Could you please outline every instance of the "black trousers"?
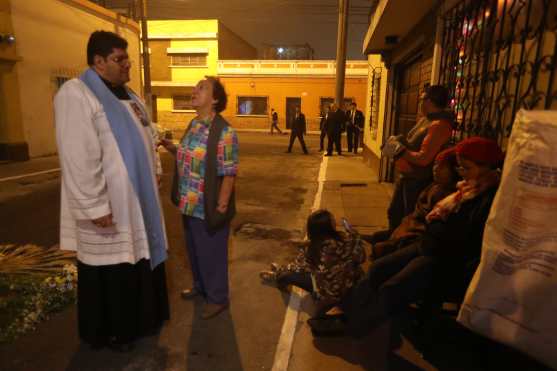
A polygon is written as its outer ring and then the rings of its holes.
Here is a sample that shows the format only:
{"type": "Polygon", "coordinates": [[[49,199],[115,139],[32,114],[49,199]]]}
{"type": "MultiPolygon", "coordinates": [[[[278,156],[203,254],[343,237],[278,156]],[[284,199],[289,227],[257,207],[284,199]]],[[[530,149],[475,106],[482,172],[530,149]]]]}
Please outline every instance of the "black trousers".
{"type": "Polygon", "coordinates": [[[274,133],[274,129],[276,129],[281,135],[282,133],[282,132],[280,128],[278,126],[277,122],[273,122],[271,126],[271,130],[270,131],[272,135],[274,133]]]}
{"type": "Polygon", "coordinates": [[[353,153],[357,153],[360,142],[360,129],[356,128],[354,128],[353,133],[353,153]]]}
{"type": "Polygon", "coordinates": [[[327,155],[332,155],[333,149],[333,143],[334,143],[336,150],[339,155],[341,155],[341,135],[340,131],[338,132],[328,132],[327,134],[328,140],[327,151],[327,155]]]}
{"type": "Polygon", "coordinates": [[[405,216],[413,212],[419,195],[432,181],[432,179],[417,179],[401,176],[396,181],[394,190],[390,205],[387,211],[389,223],[389,229],[392,231],[398,227],[405,216]]]}
{"type": "Polygon", "coordinates": [[[91,345],[99,346],[107,343],[110,338],[119,343],[126,343],[143,336],[154,334],[170,316],[164,263],[160,264],[152,271],[149,260],[143,259],[135,264],[124,263],[111,265],[97,266],[88,265],[78,260],[77,265],[79,280],[77,291],[77,297],[78,329],[80,338],[91,345]]]}
{"type": "Polygon", "coordinates": [[[277,284],[284,287],[290,285],[296,286],[310,293],[314,292],[313,291],[313,287],[310,273],[283,272],[283,273],[278,274],[277,279],[277,284]]]}
{"type": "Polygon", "coordinates": [[[355,129],[354,129],[353,125],[347,125],[346,130],[347,136],[347,144],[348,152],[352,152],[353,148],[353,142],[355,129]]]}
{"type": "Polygon", "coordinates": [[[342,306],[347,318],[347,331],[354,336],[364,336],[372,329],[390,317],[397,314],[411,303],[426,296],[427,291],[431,288],[433,273],[436,261],[434,257],[423,254],[419,243],[415,243],[379,259],[372,264],[365,278],[358,283],[343,299],[342,306]]]}
{"type": "Polygon", "coordinates": [[[307,148],[306,147],[304,139],[303,134],[302,132],[294,131],[294,129],[291,133],[290,140],[288,148],[288,152],[291,152],[293,144],[296,138],[297,137],[301,145],[303,152],[307,154],[308,152],[307,148]]]}
{"type": "Polygon", "coordinates": [[[324,140],[327,135],[327,134],[326,130],[321,130],[320,135],[320,151],[323,151],[324,149],[324,140]]]}

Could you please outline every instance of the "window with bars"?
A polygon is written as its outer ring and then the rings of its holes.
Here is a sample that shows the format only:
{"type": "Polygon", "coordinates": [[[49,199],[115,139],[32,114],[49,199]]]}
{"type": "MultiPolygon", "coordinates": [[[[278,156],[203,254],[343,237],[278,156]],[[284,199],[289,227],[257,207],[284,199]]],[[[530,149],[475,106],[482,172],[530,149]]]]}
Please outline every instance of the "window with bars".
{"type": "Polygon", "coordinates": [[[442,50],[439,81],[450,89],[453,97],[451,104],[457,115],[458,128],[454,139],[458,141],[464,137],[478,135],[494,138],[504,145],[510,134],[516,113],[520,108],[553,110],[557,108],[557,65],[555,61],[557,57],[557,2],[550,0],[462,0],[443,16],[442,50]]]}
{"type": "Polygon", "coordinates": [[[173,103],[173,110],[178,111],[186,111],[195,110],[191,103],[192,98],[191,94],[183,94],[181,95],[175,95],[172,97],[173,103]]]}
{"type": "Polygon", "coordinates": [[[268,97],[246,96],[237,96],[237,115],[267,115],[268,109],[268,97]]]}
{"type": "Polygon", "coordinates": [[[207,66],[207,54],[191,53],[182,53],[180,54],[171,54],[171,65],[176,66],[207,66]]]}

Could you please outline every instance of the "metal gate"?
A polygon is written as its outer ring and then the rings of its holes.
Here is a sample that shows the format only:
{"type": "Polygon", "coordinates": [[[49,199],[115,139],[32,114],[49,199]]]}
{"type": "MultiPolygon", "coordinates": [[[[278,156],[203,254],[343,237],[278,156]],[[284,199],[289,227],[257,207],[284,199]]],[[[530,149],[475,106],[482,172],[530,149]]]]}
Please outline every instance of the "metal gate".
{"type": "Polygon", "coordinates": [[[512,124],[516,113],[520,108],[533,109],[557,109],[556,73],[557,65],[556,57],[557,41],[557,0],[464,0],[447,12],[443,17],[442,51],[439,82],[449,87],[453,96],[452,105],[457,114],[458,128],[454,139],[458,141],[464,137],[478,135],[494,138],[504,146],[512,128],[512,124]]]}

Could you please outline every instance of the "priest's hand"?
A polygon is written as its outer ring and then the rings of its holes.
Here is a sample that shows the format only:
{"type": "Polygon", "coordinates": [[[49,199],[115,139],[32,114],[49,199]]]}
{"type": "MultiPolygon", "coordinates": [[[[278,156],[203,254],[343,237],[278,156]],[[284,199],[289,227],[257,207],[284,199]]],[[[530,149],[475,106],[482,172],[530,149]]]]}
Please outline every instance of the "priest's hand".
{"type": "Polygon", "coordinates": [[[97,227],[104,228],[110,227],[115,225],[112,214],[109,214],[96,219],[92,219],[93,225],[94,223],[97,227]]]}

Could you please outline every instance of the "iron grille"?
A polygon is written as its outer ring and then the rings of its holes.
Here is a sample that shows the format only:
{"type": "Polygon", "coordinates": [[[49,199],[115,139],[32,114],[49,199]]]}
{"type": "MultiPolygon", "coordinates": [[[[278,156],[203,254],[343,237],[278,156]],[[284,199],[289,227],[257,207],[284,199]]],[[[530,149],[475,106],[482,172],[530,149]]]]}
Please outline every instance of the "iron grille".
{"type": "Polygon", "coordinates": [[[557,93],[555,89],[557,36],[557,0],[464,0],[447,12],[443,17],[442,51],[439,83],[448,86],[453,96],[451,103],[457,115],[458,127],[455,133],[455,141],[471,135],[479,135],[493,138],[504,146],[511,131],[515,115],[520,108],[531,109],[557,109],[557,93]]]}
{"type": "Polygon", "coordinates": [[[377,67],[372,70],[371,74],[372,80],[371,90],[370,115],[370,129],[373,141],[377,139],[377,135],[379,123],[380,92],[381,86],[381,67],[377,67]]]}

